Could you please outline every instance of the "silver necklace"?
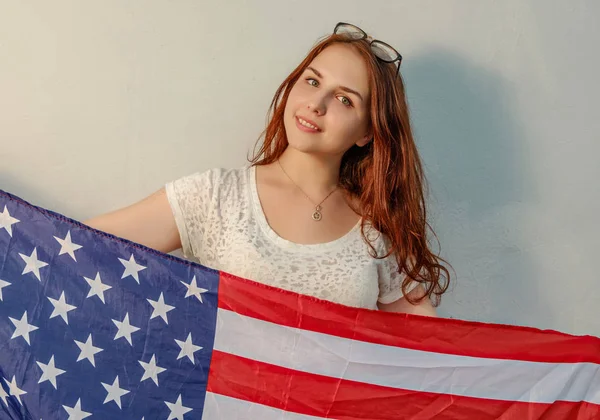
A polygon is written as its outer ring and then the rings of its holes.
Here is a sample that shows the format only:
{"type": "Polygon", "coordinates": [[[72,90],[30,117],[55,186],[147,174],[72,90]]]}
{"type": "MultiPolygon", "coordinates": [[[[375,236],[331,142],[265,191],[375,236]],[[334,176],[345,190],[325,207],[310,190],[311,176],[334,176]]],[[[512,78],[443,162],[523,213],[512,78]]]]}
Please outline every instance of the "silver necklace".
{"type": "Polygon", "coordinates": [[[314,206],[315,204],[315,209],[312,215],[312,219],[315,221],[319,221],[322,219],[322,215],[321,211],[322,209],[321,204],[338,189],[337,185],[320,203],[316,204],[314,202],[302,189],[290,176],[285,170],[278,159],[277,161],[279,165],[284,173],[288,178],[306,197],[314,206]]]}

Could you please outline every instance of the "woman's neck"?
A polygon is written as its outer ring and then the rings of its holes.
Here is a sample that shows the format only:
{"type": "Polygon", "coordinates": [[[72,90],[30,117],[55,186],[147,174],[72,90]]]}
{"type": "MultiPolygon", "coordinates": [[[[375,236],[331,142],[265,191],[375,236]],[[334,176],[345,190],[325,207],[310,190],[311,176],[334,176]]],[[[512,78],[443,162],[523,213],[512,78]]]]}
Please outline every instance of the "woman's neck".
{"type": "Polygon", "coordinates": [[[282,176],[290,179],[306,193],[314,197],[318,197],[328,195],[338,185],[339,177],[340,162],[322,158],[309,154],[298,151],[292,148],[288,147],[279,158],[279,163],[283,169],[282,176]]]}

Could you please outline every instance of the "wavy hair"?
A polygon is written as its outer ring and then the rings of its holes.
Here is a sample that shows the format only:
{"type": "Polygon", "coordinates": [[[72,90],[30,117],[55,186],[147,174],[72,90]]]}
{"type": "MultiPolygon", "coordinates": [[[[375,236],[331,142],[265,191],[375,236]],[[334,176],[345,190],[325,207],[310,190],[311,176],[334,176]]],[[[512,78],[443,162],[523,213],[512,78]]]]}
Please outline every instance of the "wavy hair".
{"type": "Polygon", "coordinates": [[[406,297],[414,305],[428,296],[435,307],[439,305],[441,296],[448,288],[450,277],[449,272],[441,263],[449,264],[430,250],[427,237],[428,229],[437,237],[428,223],[425,198],[426,183],[421,162],[413,136],[403,80],[395,65],[380,61],[372,52],[368,42],[364,40],[352,40],[343,35],[333,34],[319,40],[303,60],[282,83],[276,91],[268,111],[266,128],[261,134],[256,144],[253,157],[249,159],[253,166],[274,163],[282,154],[288,145],[283,119],[284,111],[291,89],[305,70],[321,51],[336,42],[351,45],[362,56],[367,66],[370,89],[370,124],[374,139],[363,147],[353,146],[343,155],[339,174],[340,188],[359,203],[359,213],[362,217],[361,234],[370,247],[374,258],[385,258],[394,253],[398,264],[398,272],[407,274],[401,286],[405,297],[413,279],[425,286],[426,292],[420,299],[406,297]],[[384,235],[389,249],[385,255],[379,255],[365,234],[367,222],[384,235]]]}

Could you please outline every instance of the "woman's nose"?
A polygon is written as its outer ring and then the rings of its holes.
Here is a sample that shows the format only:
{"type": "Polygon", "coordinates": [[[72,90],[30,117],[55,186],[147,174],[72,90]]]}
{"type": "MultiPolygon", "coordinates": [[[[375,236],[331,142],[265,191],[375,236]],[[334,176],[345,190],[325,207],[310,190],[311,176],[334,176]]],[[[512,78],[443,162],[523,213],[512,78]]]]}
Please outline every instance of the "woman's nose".
{"type": "Polygon", "coordinates": [[[315,94],[315,95],[311,97],[309,101],[307,106],[309,110],[315,112],[320,115],[325,114],[326,112],[327,106],[326,102],[327,100],[325,96],[326,95],[315,94]]]}

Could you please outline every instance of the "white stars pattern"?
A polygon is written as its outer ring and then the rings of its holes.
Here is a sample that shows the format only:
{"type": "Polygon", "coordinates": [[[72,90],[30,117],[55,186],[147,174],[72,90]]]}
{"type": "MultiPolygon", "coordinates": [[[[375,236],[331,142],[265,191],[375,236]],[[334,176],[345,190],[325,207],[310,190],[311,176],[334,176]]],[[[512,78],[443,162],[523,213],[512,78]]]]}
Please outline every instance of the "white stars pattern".
{"type": "Polygon", "coordinates": [[[36,362],[43,372],[41,377],[37,383],[42,383],[48,381],[53,385],[56,390],[57,388],[56,377],[66,372],[65,370],[60,369],[56,368],[54,360],[54,355],[53,355],[47,365],[40,362],[36,362]]]}
{"type": "Polygon", "coordinates": [[[4,228],[12,238],[12,225],[17,223],[21,221],[11,216],[8,210],[6,204],[2,213],[0,213],[0,229],[4,228]]]}
{"type": "Polygon", "coordinates": [[[185,298],[187,298],[191,296],[195,296],[201,303],[203,303],[202,294],[203,293],[207,292],[209,290],[202,288],[198,287],[196,281],[196,276],[193,276],[192,280],[191,280],[190,284],[188,284],[182,281],[181,282],[187,289],[185,296],[185,298]]]}
{"type": "Polygon", "coordinates": [[[129,260],[118,258],[121,263],[125,266],[125,269],[121,279],[125,279],[126,277],[131,276],[135,279],[138,284],[140,283],[139,277],[138,273],[147,268],[139,264],[135,261],[133,254],[132,254],[129,260]]]}
{"type": "Polygon", "coordinates": [[[69,407],[65,405],[62,406],[67,412],[69,416],[67,420],[82,420],[92,415],[91,413],[83,411],[81,408],[81,402],[78,398],[77,402],[74,407],[69,407]]]}
{"type": "Polygon", "coordinates": [[[95,279],[92,279],[85,277],[84,278],[90,287],[87,297],[88,298],[95,296],[97,296],[104,304],[105,302],[104,292],[112,288],[112,286],[107,285],[102,282],[99,271],[96,275],[95,279]]]}
{"type": "Polygon", "coordinates": [[[180,346],[181,350],[177,358],[177,361],[183,357],[187,356],[192,363],[195,363],[194,358],[194,353],[197,351],[202,349],[202,347],[194,345],[192,342],[192,336],[191,331],[187,337],[186,341],[182,341],[175,339],[176,343],[180,346]]]}
{"type": "Polygon", "coordinates": [[[23,337],[28,344],[30,344],[30,338],[29,333],[34,331],[38,329],[38,327],[28,323],[27,315],[27,311],[25,311],[20,320],[15,319],[9,316],[10,321],[13,323],[16,328],[11,338],[12,339],[19,337],[23,337]]]}
{"type": "Polygon", "coordinates": [[[179,395],[176,403],[172,403],[165,401],[165,403],[168,407],[171,412],[167,420],[177,419],[178,420],[183,420],[185,414],[193,409],[186,407],[182,405],[181,395],[179,395]]]}
{"type": "Polygon", "coordinates": [[[151,320],[159,316],[163,319],[166,324],[168,323],[167,313],[176,308],[173,306],[165,304],[164,299],[162,291],[157,301],[155,301],[148,299],[147,300],[152,306],[154,308],[153,312],[150,317],[151,320]]]}
{"type": "Polygon", "coordinates": [[[95,368],[95,354],[96,354],[104,350],[100,348],[93,346],[92,340],[92,336],[90,333],[85,343],[74,340],[77,345],[81,351],[77,361],[78,362],[86,358],[95,368]]]}
{"type": "Polygon", "coordinates": [[[60,315],[67,325],[68,323],[68,312],[78,308],[77,307],[66,303],[64,292],[64,290],[58,300],[48,297],[48,298],[55,308],[49,318],[53,318],[60,315]]]}
{"type": "Polygon", "coordinates": [[[71,237],[70,231],[68,231],[64,239],[59,238],[61,237],[54,236],[55,239],[60,243],[61,247],[60,252],[59,250],[59,255],[68,254],[75,262],[76,260],[75,254],[74,252],[82,248],[82,246],[72,242],[71,237]]]}
{"type": "Polygon", "coordinates": [[[155,358],[155,355],[153,355],[149,363],[146,363],[142,361],[139,361],[140,365],[143,367],[144,371],[143,377],[141,378],[140,383],[147,379],[151,378],[157,386],[159,385],[158,380],[158,374],[162,373],[167,369],[157,366],[155,358]]]}
{"type": "Polygon", "coordinates": [[[18,406],[37,420],[53,416],[73,420],[93,419],[108,410],[123,410],[122,415],[132,412],[153,417],[151,409],[143,399],[133,397],[150,386],[155,399],[169,415],[163,418],[182,420],[194,415],[197,403],[181,391],[188,384],[205,382],[210,358],[195,357],[195,353],[212,345],[204,320],[214,317],[215,305],[204,305],[204,298],[213,302],[207,284],[218,281],[218,275],[187,267],[183,277],[175,260],[168,261],[161,256],[95,231],[69,219],[26,204],[26,212],[19,208],[23,203],[18,201],[15,208],[5,205],[0,197],[0,254],[8,262],[3,268],[0,283],[0,316],[8,322],[0,333],[0,342],[8,344],[9,353],[0,350],[0,413],[18,406]],[[185,297],[179,281],[186,287],[185,297]],[[183,364],[185,375],[179,374],[183,364]]]}
{"type": "Polygon", "coordinates": [[[108,393],[104,401],[104,404],[113,401],[116,403],[119,408],[122,408],[121,401],[121,397],[125,395],[131,391],[124,389],[120,388],[119,382],[119,378],[117,375],[112,385],[102,383],[103,387],[105,388],[108,393]]]}
{"type": "Polygon", "coordinates": [[[117,340],[118,338],[125,337],[129,344],[133,346],[132,341],[131,334],[135,332],[140,330],[140,328],[131,325],[129,321],[129,316],[127,312],[123,320],[123,321],[112,320],[115,325],[117,326],[118,330],[113,340],[117,340]]]}
{"type": "Polygon", "coordinates": [[[48,265],[47,263],[42,261],[38,260],[37,253],[37,248],[34,248],[32,254],[29,256],[19,253],[22,259],[25,261],[26,265],[22,274],[23,275],[28,273],[33,272],[37,279],[41,281],[40,273],[40,269],[48,265]]]}

